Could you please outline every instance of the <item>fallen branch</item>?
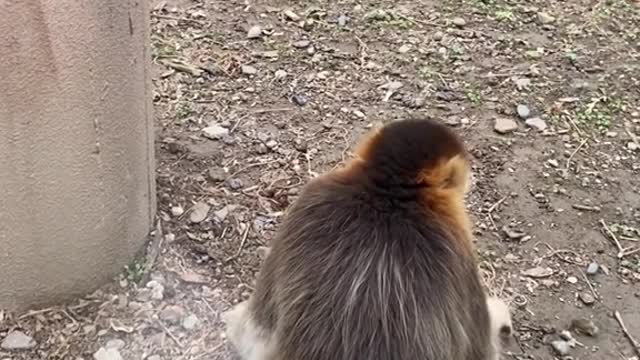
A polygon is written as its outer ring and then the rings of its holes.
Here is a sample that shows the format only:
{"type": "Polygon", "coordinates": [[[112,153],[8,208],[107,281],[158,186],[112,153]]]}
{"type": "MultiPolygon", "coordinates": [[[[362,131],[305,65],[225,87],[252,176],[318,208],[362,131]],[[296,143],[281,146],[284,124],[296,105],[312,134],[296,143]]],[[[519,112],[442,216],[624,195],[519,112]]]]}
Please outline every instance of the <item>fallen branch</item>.
{"type": "Polygon", "coordinates": [[[629,340],[634,348],[635,351],[638,356],[640,356],[640,343],[633,338],[631,334],[630,334],[623,321],[621,314],[617,311],[616,312],[615,310],[614,315],[622,330],[624,334],[629,340]]]}

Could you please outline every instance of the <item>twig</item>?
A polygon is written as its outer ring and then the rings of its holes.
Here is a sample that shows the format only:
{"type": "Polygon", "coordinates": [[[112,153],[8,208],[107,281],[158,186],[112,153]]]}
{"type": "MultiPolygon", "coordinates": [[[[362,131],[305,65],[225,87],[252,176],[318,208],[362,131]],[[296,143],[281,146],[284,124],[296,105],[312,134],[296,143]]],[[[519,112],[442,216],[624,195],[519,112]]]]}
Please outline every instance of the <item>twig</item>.
{"type": "Polygon", "coordinates": [[[588,139],[584,139],[578,147],[571,153],[569,158],[567,159],[566,166],[566,171],[568,172],[573,158],[582,147],[587,143],[588,139]]]}
{"type": "Polygon", "coordinates": [[[622,258],[625,254],[625,248],[623,248],[617,237],[608,226],[604,220],[600,218],[600,223],[604,229],[614,242],[617,247],[619,252],[618,252],[617,256],[618,258],[622,258]]]}
{"type": "Polygon", "coordinates": [[[629,340],[634,348],[634,349],[638,356],[640,356],[640,343],[637,342],[632,336],[629,332],[624,323],[621,315],[617,310],[613,313],[622,330],[625,335],[629,340]]]}
{"type": "Polygon", "coordinates": [[[600,212],[601,210],[601,208],[596,206],[591,206],[579,204],[573,204],[572,207],[577,210],[595,212],[600,212]]]}
{"type": "Polygon", "coordinates": [[[250,227],[248,224],[246,228],[242,238],[240,246],[234,255],[226,259],[225,262],[228,262],[239,257],[245,244],[248,237],[248,235],[250,227]]]}
{"type": "Polygon", "coordinates": [[[176,336],[159,320],[156,320],[156,321],[165,333],[181,348],[185,347],[184,346],[176,336]]]}
{"type": "Polygon", "coordinates": [[[493,227],[495,231],[499,231],[491,214],[498,206],[508,198],[508,196],[505,196],[499,200],[490,207],[487,212],[487,216],[493,227]]]}
{"type": "Polygon", "coordinates": [[[632,249],[626,249],[623,254],[623,256],[631,255],[636,253],[640,252],[640,248],[634,248],[636,249],[630,248],[632,249]]]}
{"type": "Polygon", "coordinates": [[[580,270],[581,273],[589,288],[594,298],[594,299],[599,300],[599,298],[596,292],[587,276],[584,272],[585,271],[580,270]]]}

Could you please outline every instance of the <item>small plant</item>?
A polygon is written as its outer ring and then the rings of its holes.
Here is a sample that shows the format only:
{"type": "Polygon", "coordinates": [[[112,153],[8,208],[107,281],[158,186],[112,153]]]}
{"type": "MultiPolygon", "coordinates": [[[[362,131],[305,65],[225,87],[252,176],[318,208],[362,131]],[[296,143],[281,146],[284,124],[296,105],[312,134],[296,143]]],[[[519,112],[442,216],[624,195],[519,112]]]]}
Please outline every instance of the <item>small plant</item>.
{"type": "Polygon", "coordinates": [[[614,115],[618,113],[622,108],[622,101],[618,99],[614,99],[606,97],[594,98],[590,103],[583,106],[576,111],[576,116],[577,122],[585,126],[595,128],[601,131],[605,131],[609,129],[614,115]]]}
{"type": "Polygon", "coordinates": [[[129,282],[137,284],[143,279],[146,270],[145,267],[145,259],[136,259],[130,264],[125,266],[125,272],[124,276],[129,282]]]}
{"type": "Polygon", "coordinates": [[[422,79],[432,79],[436,73],[432,68],[426,65],[424,65],[418,69],[418,76],[422,79]]]}
{"type": "Polygon", "coordinates": [[[152,46],[152,58],[164,58],[175,57],[177,53],[177,48],[172,44],[160,39],[154,39],[152,46]]]}
{"type": "Polygon", "coordinates": [[[175,114],[176,112],[176,118],[181,120],[186,118],[193,113],[193,110],[190,103],[186,102],[180,102],[176,107],[175,114]]]}
{"type": "Polygon", "coordinates": [[[494,17],[497,21],[506,22],[514,21],[516,20],[516,16],[515,15],[511,10],[507,9],[499,9],[494,12],[494,17]]]}
{"type": "Polygon", "coordinates": [[[482,101],[482,96],[479,90],[473,88],[469,88],[465,90],[465,95],[468,101],[470,101],[472,104],[477,105],[481,103],[482,101]]]}

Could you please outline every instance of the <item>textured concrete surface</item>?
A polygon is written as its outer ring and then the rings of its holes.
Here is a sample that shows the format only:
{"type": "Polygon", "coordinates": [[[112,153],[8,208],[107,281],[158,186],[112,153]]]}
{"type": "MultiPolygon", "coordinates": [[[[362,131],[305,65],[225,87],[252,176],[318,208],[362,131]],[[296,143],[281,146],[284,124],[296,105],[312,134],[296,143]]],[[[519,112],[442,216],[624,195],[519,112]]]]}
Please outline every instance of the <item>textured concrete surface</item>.
{"type": "Polygon", "coordinates": [[[153,177],[153,138],[148,70],[148,11],[146,1],[124,0],[81,1],[67,0],[0,0],[0,105],[0,308],[16,310],[58,302],[93,290],[119,272],[146,240],[155,210],[155,193],[153,177]]]}

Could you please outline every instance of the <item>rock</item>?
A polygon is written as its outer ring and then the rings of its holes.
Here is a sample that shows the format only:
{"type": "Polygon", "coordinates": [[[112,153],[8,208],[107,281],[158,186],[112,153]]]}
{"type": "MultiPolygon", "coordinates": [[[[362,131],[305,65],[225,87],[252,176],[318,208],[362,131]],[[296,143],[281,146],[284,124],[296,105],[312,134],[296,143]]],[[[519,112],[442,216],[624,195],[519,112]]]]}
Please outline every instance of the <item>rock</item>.
{"type": "Polygon", "coordinates": [[[461,28],[467,25],[467,23],[465,19],[461,17],[455,17],[452,21],[453,24],[458,27],[461,28]]]}
{"type": "Polygon", "coordinates": [[[627,149],[628,149],[632,151],[637,151],[640,147],[638,144],[632,141],[627,144],[627,149]]]}
{"type": "Polygon", "coordinates": [[[303,106],[307,104],[308,103],[308,99],[303,95],[295,94],[297,95],[293,95],[291,99],[293,103],[294,103],[299,106],[303,106]]]}
{"type": "Polygon", "coordinates": [[[222,222],[223,222],[231,211],[235,210],[237,206],[235,205],[226,205],[226,206],[219,210],[214,212],[214,215],[217,221],[222,222]]]}
{"type": "Polygon", "coordinates": [[[119,339],[111,339],[113,340],[109,340],[105,346],[106,349],[115,349],[119,350],[123,348],[126,344],[123,340],[119,339]]]}
{"type": "Polygon", "coordinates": [[[586,274],[591,276],[596,275],[599,269],[599,265],[597,263],[593,262],[588,264],[586,271],[586,274]]]}
{"type": "Polygon", "coordinates": [[[118,349],[113,348],[107,349],[103,347],[93,354],[93,358],[96,360],[123,360],[123,359],[118,349]]]}
{"type": "Polygon", "coordinates": [[[217,140],[226,135],[229,133],[229,130],[218,125],[214,124],[209,126],[202,129],[204,136],[210,139],[217,140]]]}
{"type": "Polygon", "coordinates": [[[595,299],[593,295],[590,293],[585,292],[581,292],[578,296],[581,301],[586,305],[591,305],[595,303],[595,299]]]}
{"type": "Polygon", "coordinates": [[[193,223],[199,223],[205,220],[207,217],[210,207],[207,203],[203,202],[198,202],[192,207],[190,215],[190,221],[193,223]]]}
{"type": "Polygon", "coordinates": [[[506,118],[496,118],[495,120],[494,129],[497,133],[501,134],[505,134],[510,133],[516,130],[517,130],[518,126],[516,122],[512,119],[506,118]]]}
{"type": "Polygon", "coordinates": [[[182,216],[180,215],[184,214],[184,209],[180,206],[173,206],[175,207],[171,207],[171,212],[172,216],[177,217],[182,216]]]}
{"type": "Polygon", "coordinates": [[[527,78],[519,78],[514,80],[516,86],[518,90],[523,90],[527,89],[530,85],[531,84],[531,80],[527,78]]]}
{"type": "Polygon", "coordinates": [[[260,37],[262,33],[262,30],[260,26],[256,25],[250,28],[247,33],[247,38],[251,39],[255,39],[260,37]]]}
{"type": "Polygon", "coordinates": [[[537,19],[539,23],[543,25],[547,25],[552,23],[556,21],[555,17],[554,17],[549,14],[545,12],[538,12],[537,15],[537,19]]]}
{"type": "Polygon", "coordinates": [[[571,284],[575,284],[579,281],[578,280],[575,276],[570,276],[567,278],[567,282],[569,282],[571,284]]]}
{"type": "Polygon", "coordinates": [[[398,50],[399,53],[403,54],[408,52],[412,49],[411,48],[409,45],[405,44],[403,44],[398,50]]]}
{"type": "Polygon", "coordinates": [[[286,77],[287,76],[287,72],[283,70],[277,70],[274,74],[275,78],[278,79],[282,79],[286,77]]]}
{"type": "Polygon", "coordinates": [[[210,168],[207,173],[209,179],[215,182],[221,182],[225,180],[226,178],[226,174],[223,169],[215,167],[214,168],[210,168]]]}
{"type": "Polygon", "coordinates": [[[338,25],[338,26],[342,27],[346,26],[346,25],[348,21],[348,17],[346,15],[342,14],[338,17],[337,21],[338,25]]]}
{"type": "Polygon", "coordinates": [[[195,315],[191,314],[183,319],[182,323],[182,327],[186,330],[192,330],[198,325],[199,321],[199,320],[195,315]]]}
{"type": "Polygon", "coordinates": [[[14,330],[7,335],[4,339],[0,345],[1,348],[7,350],[23,350],[30,349],[36,346],[36,342],[34,339],[23,332],[22,331],[14,330]]]}
{"type": "Polygon", "coordinates": [[[257,254],[260,259],[265,259],[269,253],[270,252],[270,248],[269,247],[261,246],[257,248],[256,251],[257,254]]]}
{"type": "Polygon", "coordinates": [[[175,305],[171,305],[166,307],[161,311],[159,315],[160,319],[168,323],[173,325],[178,324],[183,320],[185,313],[184,309],[179,306],[175,305]]]}
{"type": "Polygon", "coordinates": [[[398,81],[392,81],[385,84],[379,87],[382,89],[391,91],[395,91],[403,87],[404,84],[402,82],[398,81]]]}
{"type": "Polygon", "coordinates": [[[563,340],[557,340],[551,342],[551,346],[556,354],[561,356],[565,356],[569,354],[570,348],[569,343],[563,340]]]}
{"type": "Polygon", "coordinates": [[[592,320],[586,319],[574,319],[571,323],[571,328],[578,333],[593,337],[599,333],[599,329],[592,320]]]}
{"type": "Polygon", "coordinates": [[[545,121],[538,117],[532,117],[534,118],[530,118],[525,121],[526,125],[539,131],[543,131],[547,129],[547,125],[545,121]]]}
{"type": "Polygon", "coordinates": [[[300,41],[293,42],[292,45],[293,47],[301,49],[307,48],[310,46],[311,42],[308,40],[298,40],[300,41]]]}
{"type": "Polygon", "coordinates": [[[505,226],[502,227],[502,231],[512,240],[517,240],[522,238],[527,235],[526,234],[526,233],[519,231],[514,230],[509,227],[505,225],[505,226]]]}
{"type": "Polygon", "coordinates": [[[434,33],[433,38],[436,41],[441,41],[444,37],[445,36],[443,32],[442,31],[438,31],[434,33]]]}
{"type": "Polygon", "coordinates": [[[296,22],[301,20],[301,17],[298,15],[293,11],[289,9],[285,10],[284,9],[283,13],[288,20],[296,22]]]}
{"type": "Polygon", "coordinates": [[[531,114],[530,110],[528,106],[523,104],[519,104],[516,109],[519,117],[524,120],[528,119],[531,114]]]}
{"type": "Polygon", "coordinates": [[[562,330],[559,334],[562,339],[569,342],[574,339],[570,331],[566,330],[562,330]]]}
{"type": "Polygon", "coordinates": [[[253,75],[257,74],[258,70],[256,68],[249,65],[242,65],[241,68],[242,73],[246,75],[253,75]]]}
{"type": "Polygon", "coordinates": [[[555,168],[558,168],[559,166],[560,165],[558,160],[556,159],[549,159],[547,162],[549,165],[555,168]]]}
{"type": "Polygon", "coordinates": [[[233,190],[237,190],[241,189],[244,185],[242,180],[237,178],[231,178],[227,179],[226,183],[229,188],[233,190]]]}
{"type": "Polygon", "coordinates": [[[522,271],[522,275],[533,278],[544,278],[553,275],[554,271],[550,268],[535,267],[524,271],[522,271]]]}

